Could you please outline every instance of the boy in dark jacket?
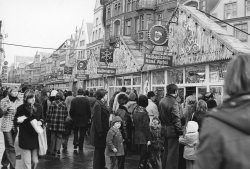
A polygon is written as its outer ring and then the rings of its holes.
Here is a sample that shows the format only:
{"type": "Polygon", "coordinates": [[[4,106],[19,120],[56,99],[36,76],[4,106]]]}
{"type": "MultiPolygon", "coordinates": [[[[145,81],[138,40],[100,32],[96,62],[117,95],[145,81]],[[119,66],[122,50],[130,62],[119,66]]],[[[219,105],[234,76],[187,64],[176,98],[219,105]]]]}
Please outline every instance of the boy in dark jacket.
{"type": "Polygon", "coordinates": [[[162,169],[162,167],[161,156],[164,149],[164,145],[163,134],[161,128],[161,124],[160,120],[156,117],[153,117],[152,122],[150,125],[151,141],[151,150],[154,163],[153,164],[153,168],[156,169],[162,169]]]}
{"type": "Polygon", "coordinates": [[[121,127],[121,124],[122,120],[119,116],[115,116],[112,121],[112,127],[109,129],[106,140],[106,155],[110,157],[111,165],[110,169],[116,169],[116,168],[120,169],[124,169],[124,153],[123,138],[119,128],[121,127]]]}

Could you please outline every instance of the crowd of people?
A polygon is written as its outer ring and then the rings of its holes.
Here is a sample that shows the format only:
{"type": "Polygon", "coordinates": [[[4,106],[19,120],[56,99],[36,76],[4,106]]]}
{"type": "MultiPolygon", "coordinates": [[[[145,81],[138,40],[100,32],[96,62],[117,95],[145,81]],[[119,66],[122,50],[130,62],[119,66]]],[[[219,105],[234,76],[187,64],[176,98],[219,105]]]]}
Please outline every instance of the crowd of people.
{"type": "Polygon", "coordinates": [[[39,125],[46,127],[48,151],[45,156],[53,158],[60,158],[60,153],[68,151],[68,140],[72,130],[74,135],[73,142],[74,150],[80,152],[84,151],[84,141],[87,134],[90,139],[90,144],[94,146],[93,169],[106,169],[105,155],[110,157],[111,169],[124,169],[126,157],[130,152],[138,152],[141,157],[137,168],[141,169],[150,164],[153,169],[180,169],[207,168],[216,169],[245,168],[249,167],[249,152],[245,147],[249,141],[249,114],[250,70],[249,66],[250,60],[248,56],[239,56],[230,63],[225,81],[225,92],[229,97],[218,109],[212,93],[208,93],[197,99],[195,94],[187,96],[184,100],[178,96],[178,85],[172,84],[166,85],[167,93],[157,104],[155,92],[151,91],[144,95],[138,95],[136,89],[128,93],[125,86],[108,100],[108,91],[101,89],[96,90],[98,91],[78,89],[77,93],[49,90],[45,88],[40,91],[29,89],[8,88],[2,92],[1,108],[2,124],[1,129],[4,135],[5,150],[1,161],[3,168],[15,168],[16,157],[14,143],[18,132],[19,143],[24,169],[36,168],[38,161],[38,134],[30,122],[36,118],[39,125]]]}

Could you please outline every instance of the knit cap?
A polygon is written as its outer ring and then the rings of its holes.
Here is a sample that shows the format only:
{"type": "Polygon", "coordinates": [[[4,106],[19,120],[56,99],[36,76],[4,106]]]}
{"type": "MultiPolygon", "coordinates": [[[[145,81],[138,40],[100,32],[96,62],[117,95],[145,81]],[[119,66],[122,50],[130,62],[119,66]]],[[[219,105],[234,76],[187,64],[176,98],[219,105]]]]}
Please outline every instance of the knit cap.
{"type": "Polygon", "coordinates": [[[112,126],[117,122],[122,122],[122,121],[121,117],[117,116],[114,116],[112,120],[112,126]]]}
{"type": "Polygon", "coordinates": [[[129,100],[131,101],[135,101],[136,97],[136,94],[132,92],[132,93],[129,94],[129,100]]]}
{"type": "Polygon", "coordinates": [[[51,91],[51,95],[49,96],[54,97],[55,97],[58,92],[56,90],[52,90],[54,91],[51,91]]]}

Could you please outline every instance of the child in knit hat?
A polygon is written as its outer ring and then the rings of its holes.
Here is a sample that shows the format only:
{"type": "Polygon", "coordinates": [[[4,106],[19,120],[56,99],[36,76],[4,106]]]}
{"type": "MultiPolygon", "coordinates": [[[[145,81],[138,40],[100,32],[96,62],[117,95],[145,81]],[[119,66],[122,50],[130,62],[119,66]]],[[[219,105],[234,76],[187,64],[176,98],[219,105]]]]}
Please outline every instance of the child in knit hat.
{"type": "Polygon", "coordinates": [[[185,145],[184,149],[184,153],[183,156],[186,160],[186,168],[189,169],[193,169],[194,167],[194,162],[196,158],[196,151],[199,141],[198,123],[194,121],[188,121],[186,128],[186,133],[185,135],[180,137],[179,140],[180,143],[185,145]]]}
{"type": "Polygon", "coordinates": [[[121,127],[122,120],[119,116],[115,116],[112,120],[112,126],[109,130],[106,139],[106,155],[110,157],[111,165],[110,169],[123,169],[125,161],[124,160],[124,153],[123,138],[119,128],[121,127]]]}

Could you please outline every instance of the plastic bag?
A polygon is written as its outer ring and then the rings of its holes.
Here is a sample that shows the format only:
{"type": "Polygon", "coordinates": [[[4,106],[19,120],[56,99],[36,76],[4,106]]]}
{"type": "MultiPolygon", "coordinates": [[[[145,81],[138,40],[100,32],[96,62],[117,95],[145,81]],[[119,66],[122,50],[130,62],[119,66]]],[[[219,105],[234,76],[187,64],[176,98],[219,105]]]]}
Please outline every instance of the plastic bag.
{"type": "Polygon", "coordinates": [[[44,132],[43,128],[41,127],[43,126],[38,125],[38,121],[35,119],[34,119],[31,121],[30,122],[32,126],[38,134],[40,134],[44,132]]]}
{"type": "Polygon", "coordinates": [[[45,155],[48,147],[47,146],[47,138],[46,131],[45,128],[43,132],[38,134],[39,149],[39,151],[38,152],[40,156],[41,156],[45,155]]]}

